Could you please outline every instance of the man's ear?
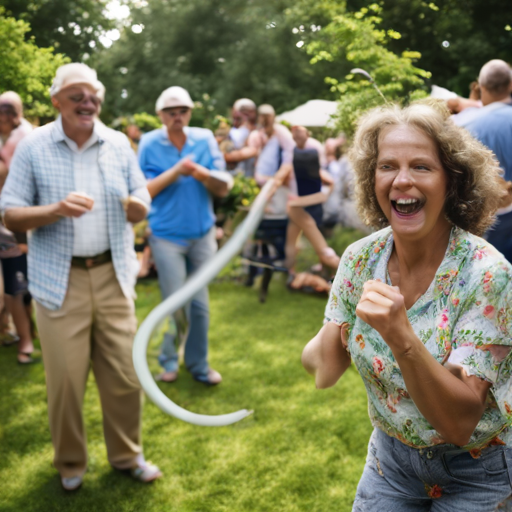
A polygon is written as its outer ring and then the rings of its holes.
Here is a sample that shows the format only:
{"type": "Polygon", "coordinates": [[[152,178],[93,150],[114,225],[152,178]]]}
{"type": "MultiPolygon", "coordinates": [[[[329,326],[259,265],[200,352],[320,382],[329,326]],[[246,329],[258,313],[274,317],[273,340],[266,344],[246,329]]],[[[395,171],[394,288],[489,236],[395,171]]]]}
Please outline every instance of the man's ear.
{"type": "Polygon", "coordinates": [[[56,96],[52,96],[51,99],[53,105],[56,109],[60,111],[60,104],[56,96]]]}

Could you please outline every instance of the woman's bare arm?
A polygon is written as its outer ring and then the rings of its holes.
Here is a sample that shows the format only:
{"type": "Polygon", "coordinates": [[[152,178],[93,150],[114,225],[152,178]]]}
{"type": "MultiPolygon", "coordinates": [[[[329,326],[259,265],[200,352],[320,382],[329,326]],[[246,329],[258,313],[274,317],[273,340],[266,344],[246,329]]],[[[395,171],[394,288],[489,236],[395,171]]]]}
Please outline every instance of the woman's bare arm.
{"type": "Polygon", "coordinates": [[[400,368],[409,394],[422,414],[447,442],[462,446],[466,445],[483,414],[487,396],[491,384],[475,376],[468,376],[461,367],[452,365],[448,369],[435,360],[418,338],[409,340],[411,345],[410,350],[393,352],[400,368]]]}
{"type": "Polygon", "coordinates": [[[317,334],[305,347],[302,354],[302,363],[307,372],[315,376],[315,383],[317,388],[320,389],[331,387],[336,384],[339,379],[350,365],[351,359],[345,347],[347,343],[341,337],[346,337],[347,331],[347,323],[340,327],[333,323],[329,322],[324,325],[317,334]]]}

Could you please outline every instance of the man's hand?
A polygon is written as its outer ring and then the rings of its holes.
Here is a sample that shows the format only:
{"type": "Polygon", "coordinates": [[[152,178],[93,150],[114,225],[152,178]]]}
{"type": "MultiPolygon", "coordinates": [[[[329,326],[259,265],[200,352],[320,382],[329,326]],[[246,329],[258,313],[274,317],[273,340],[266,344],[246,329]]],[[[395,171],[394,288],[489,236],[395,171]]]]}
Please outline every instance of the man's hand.
{"type": "Polygon", "coordinates": [[[210,177],[210,172],[205,168],[199,165],[195,164],[195,167],[191,174],[192,177],[198,181],[202,183],[205,183],[210,177]]]}
{"type": "Polygon", "coordinates": [[[141,221],[147,216],[148,210],[148,206],[141,200],[134,196],[130,196],[123,200],[123,206],[126,213],[126,217],[129,222],[136,223],[141,221]]]}
{"type": "Polygon", "coordinates": [[[190,158],[186,157],[185,157],[176,164],[175,168],[178,172],[180,174],[186,176],[192,175],[193,171],[196,169],[197,165],[190,158]]]}
{"type": "Polygon", "coordinates": [[[397,287],[390,286],[377,280],[370,280],[365,283],[363,293],[356,309],[356,315],[380,333],[385,342],[388,344],[393,351],[408,352],[410,341],[414,339],[415,334],[408,319],[403,296],[397,287]]]}
{"type": "Polygon", "coordinates": [[[190,158],[186,157],[176,164],[176,167],[180,175],[191,176],[198,181],[202,183],[206,182],[210,176],[210,174],[208,170],[194,162],[190,158]]]}
{"type": "Polygon", "coordinates": [[[160,193],[167,187],[175,182],[182,176],[191,176],[200,181],[204,182],[208,176],[205,176],[201,170],[201,166],[197,165],[190,157],[185,157],[179,161],[172,167],[147,182],[147,187],[152,199],[160,193]]]}
{"type": "Polygon", "coordinates": [[[77,218],[82,216],[85,213],[92,210],[94,203],[94,199],[88,195],[82,192],[71,192],[66,198],[57,204],[56,214],[62,217],[73,217],[77,218]]]}

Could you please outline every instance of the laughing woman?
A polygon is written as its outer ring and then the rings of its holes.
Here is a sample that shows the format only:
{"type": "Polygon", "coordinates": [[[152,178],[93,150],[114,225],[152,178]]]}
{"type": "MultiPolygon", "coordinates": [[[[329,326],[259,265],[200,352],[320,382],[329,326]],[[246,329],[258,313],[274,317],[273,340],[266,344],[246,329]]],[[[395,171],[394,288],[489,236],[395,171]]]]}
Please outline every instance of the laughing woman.
{"type": "Polygon", "coordinates": [[[437,104],[416,103],[404,109],[388,107],[369,112],[360,122],[351,156],[356,176],[360,212],[369,224],[382,229],[350,246],[342,257],[327,306],[325,325],[303,350],[302,362],[307,371],[314,375],[318,389],[333,386],[353,361],[367,389],[370,417],[374,427],[364,471],[357,490],[353,511],[376,512],[455,511],[490,512],[512,492],[512,339],[512,268],[502,255],[479,236],[492,224],[501,193],[496,179],[500,171],[491,152],[450,121],[448,111],[437,104]]]}

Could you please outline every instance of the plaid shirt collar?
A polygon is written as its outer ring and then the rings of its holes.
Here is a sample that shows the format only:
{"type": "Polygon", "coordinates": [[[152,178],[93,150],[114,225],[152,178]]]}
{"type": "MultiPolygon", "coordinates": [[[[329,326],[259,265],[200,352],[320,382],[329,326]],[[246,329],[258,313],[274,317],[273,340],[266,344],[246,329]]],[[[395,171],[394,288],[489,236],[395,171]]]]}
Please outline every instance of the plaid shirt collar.
{"type": "Polygon", "coordinates": [[[78,153],[82,153],[97,142],[101,144],[106,140],[101,137],[101,126],[105,126],[97,118],[94,122],[93,131],[90,138],[79,148],[75,142],[65,134],[62,122],[62,117],[60,114],[54,122],[54,129],[52,135],[53,141],[57,143],[60,142],[65,142],[72,151],[78,153]]]}

